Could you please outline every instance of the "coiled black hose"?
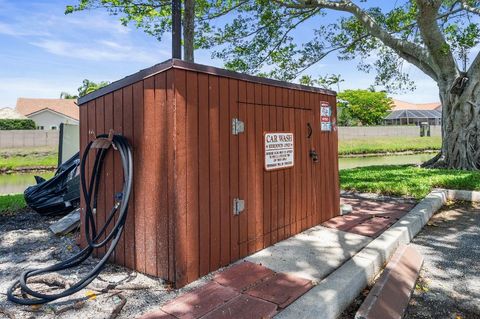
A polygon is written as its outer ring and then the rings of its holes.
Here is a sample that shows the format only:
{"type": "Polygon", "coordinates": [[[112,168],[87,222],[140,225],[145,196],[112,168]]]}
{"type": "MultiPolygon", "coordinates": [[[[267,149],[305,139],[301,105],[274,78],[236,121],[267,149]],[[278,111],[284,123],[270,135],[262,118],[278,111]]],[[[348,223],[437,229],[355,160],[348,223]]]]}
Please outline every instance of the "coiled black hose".
{"type": "MultiPolygon", "coordinates": [[[[96,155],[94,165],[91,174],[90,182],[87,189],[85,166],[89,153],[92,148],[93,141],[88,144],[83,155],[80,168],[81,185],[86,206],[84,223],[86,239],[88,243],[87,247],[74,256],[57,264],[41,269],[24,271],[7,291],[7,299],[18,304],[27,305],[44,304],[76,293],[91,283],[99,274],[114,251],[123,231],[126,219],[128,206],[132,185],[132,155],[130,146],[126,138],[120,135],[112,135],[111,140],[113,148],[119,151],[123,168],[123,177],[124,181],[122,192],[116,194],[116,203],[112,208],[106,222],[98,232],[95,222],[94,214],[97,205],[98,189],[104,157],[110,148],[100,148],[96,155]],[[27,282],[29,278],[48,273],[56,272],[77,266],[83,262],[92,254],[93,250],[107,245],[111,241],[106,253],[94,268],[82,279],[62,292],[54,294],[45,294],[37,292],[28,287],[27,282]],[[118,213],[117,220],[111,232],[107,234],[106,230],[118,213]],[[19,287],[22,292],[23,297],[18,297],[13,294],[19,287]],[[98,242],[101,237],[106,237],[102,241],[98,242]],[[33,297],[28,299],[26,295],[33,297]]],[[[96,139],[108,140],[108,135],[99,135],[96,139]]]]}

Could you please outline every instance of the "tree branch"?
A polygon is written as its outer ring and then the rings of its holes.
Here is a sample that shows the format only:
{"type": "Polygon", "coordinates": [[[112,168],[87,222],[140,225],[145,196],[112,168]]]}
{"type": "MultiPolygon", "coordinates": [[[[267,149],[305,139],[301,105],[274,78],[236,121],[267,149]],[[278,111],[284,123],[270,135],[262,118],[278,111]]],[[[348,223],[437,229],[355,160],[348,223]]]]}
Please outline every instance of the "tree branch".
{"type": "MultiPolygon", "coordinates": [[[[293,30],[299,25],[314,15],[314,14],[319,10],[314,8],[309,10],[308,9],[307,15],[288,28],[283,35],[271,49],[267,54],[254,68],[257,68],[265,62],[280,46],[287,37],[289,33],[293,30]]],[[[304,13],[303,11],[302,14],[304,13]]]]}
{"type": "Polygon", "coordinates": [[[333,47],[328,48],[328,50],[322,53],[317,59],[313,60],[307,64],[301,69],[296,72],[296,76],[300,75],[300,74],[320,61],[328,55],[333,52],[347,48],[354,45],[359,42],[362,41],[368,37],[370,35],[365,35],[353,40],[349,43],[341,46],[333,47]]]}
{"type": "Polygon", "coordinates": [[[457,77],[458,73],[457,65],[449,46],[446,41],[438,25],[437,21],[438,11],[443,1],[437,0],[417,0],[418,9],[417,18],[418,24],[424,44],[438,67],[440,72],[438,74],[443,81],[447,81],[457,77]]]}
{"type": "Polygon", "coordinates": [[[401,57],[407,61],[415,65],[432,78],[432,79],[437,80],[440,73],[440,68],[434,62],[428,51],[418,45],[408,41],[396,38],[390,33],[379,25],[370,14],[349,0],[332,1],[324,0],[313,0],[308,2],[273,0],[279,4],[291,8],[302,9],[314,7],[350,13],[355,17],[370,34],[380,40],[383,44],[392,49],[401,57]]]}
{"type": "Polygon", "coordinates": [[[474,7],[468,4],[466,0],[460,0],[462,8],[466,10],[475,14],[480,15],[480,8],[474,7]]]}
{"type": "Polygon", "coordinates": [[[227,14],[238,8],[248,2],[248,0],[244,0],[239,2],[235,5],[222,11],[214,13],[215,14],[208,15],[205,17],[199,18],[198,21],[204,21],[212,19],[218,18],[227,14]]]}

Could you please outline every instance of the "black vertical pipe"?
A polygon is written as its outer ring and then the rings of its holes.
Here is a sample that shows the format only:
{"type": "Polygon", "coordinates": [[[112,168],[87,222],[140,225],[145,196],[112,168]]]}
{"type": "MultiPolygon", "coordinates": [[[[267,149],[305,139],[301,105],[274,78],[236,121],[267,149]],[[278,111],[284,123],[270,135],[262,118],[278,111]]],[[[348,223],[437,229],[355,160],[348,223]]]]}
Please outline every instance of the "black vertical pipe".
{"type": "Polygon", "coordinates": [[[172,0],[172,58],[181,59],[181,0],[172,0]]]}

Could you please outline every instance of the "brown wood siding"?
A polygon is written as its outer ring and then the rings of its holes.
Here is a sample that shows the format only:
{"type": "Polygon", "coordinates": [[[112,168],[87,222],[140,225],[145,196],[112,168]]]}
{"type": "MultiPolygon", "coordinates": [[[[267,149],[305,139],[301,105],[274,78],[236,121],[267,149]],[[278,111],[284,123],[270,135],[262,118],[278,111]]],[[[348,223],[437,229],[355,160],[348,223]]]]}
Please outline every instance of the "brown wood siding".
{"type": "MultiPolygon", "coordinates": [[[[335,118],[335,97],[321,93],[257,83],[190,70],[172,68],[97,98],[80,107],[81,149],[97,134],[106,133],[111,129],[126,136],[132,145],[134,162],[134,184],[126,227],[113,261],[147,274],[163,278],[180,287],[208,273],[322,222],[339,213],[339,190],[337,148],[338,132],[320,132],[320,101],[329,101],[335,118]],[[293,168],[271,171],[264,171],[264,132],[294,132],[295,163],[293,168]],[[232,135],[232,118],[237,118],[245,123],[245,131],[237,135],[232,135]],[[245,210],[237,216],[232,213],[234,198],[245,199],[245,210]],[[308,155],[314,149],[320,158],[315,164],[308,155]],[[313,129],[312,136],[308,138],[308,123],[313,129]]],[[[105,222],[106,211],[112,208],[114,195],[122,185],[121,163],[116,153],[107,156],[102,179],[96,219],[99,225],[105,222]]],[[[92,166],[93,154],[87,164],[92,166]]],[[[81,206],[86,207],[82,197],[81,206]]],[[[83,233],[81,243],[85,245],[83,233]]]]}

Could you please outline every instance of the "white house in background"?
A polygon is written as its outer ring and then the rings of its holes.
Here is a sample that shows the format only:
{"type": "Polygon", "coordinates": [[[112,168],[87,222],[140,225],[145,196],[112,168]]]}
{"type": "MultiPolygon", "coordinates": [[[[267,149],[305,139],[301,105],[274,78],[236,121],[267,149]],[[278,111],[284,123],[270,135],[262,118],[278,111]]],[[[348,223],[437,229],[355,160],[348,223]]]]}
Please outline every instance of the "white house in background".
{"type": "Polygon", "coordinates": [[[59,129],[61,123],[72,124],[79,125],[79,110],[74,99],[49,99],[27,98],[17,98],[16,111],[21,114],[31,119],[36,123],[37,129],[46,130],[54,130],[59,129]]]}

